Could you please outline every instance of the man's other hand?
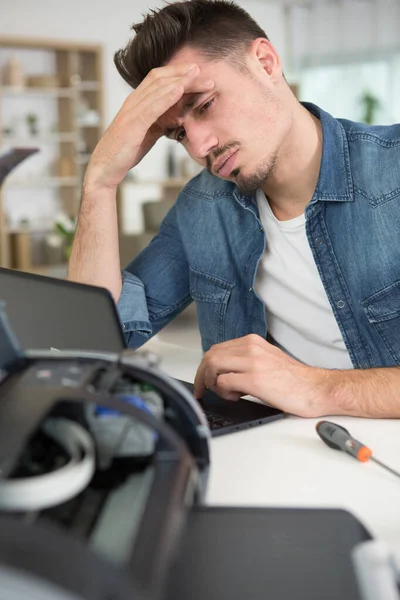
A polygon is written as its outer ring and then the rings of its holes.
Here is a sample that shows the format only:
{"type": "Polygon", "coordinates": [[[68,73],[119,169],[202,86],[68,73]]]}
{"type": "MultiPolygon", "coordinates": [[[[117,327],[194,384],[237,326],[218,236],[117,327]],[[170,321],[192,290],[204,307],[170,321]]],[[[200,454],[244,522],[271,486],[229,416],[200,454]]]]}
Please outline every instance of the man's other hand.
{"type": "Polygon", "coordinates": [[[224,399],[235,401],[244,395],[251,395],[286,412],[303,417],[316,417],[327,414],[327,395],[325,388],[329,371],[306,365],[290,357],[258,335],[252,334],[243,337],[215,345],[205,354],[196,374],[194,392],[196,398],[201,398],[208,388],[224,399]]]}

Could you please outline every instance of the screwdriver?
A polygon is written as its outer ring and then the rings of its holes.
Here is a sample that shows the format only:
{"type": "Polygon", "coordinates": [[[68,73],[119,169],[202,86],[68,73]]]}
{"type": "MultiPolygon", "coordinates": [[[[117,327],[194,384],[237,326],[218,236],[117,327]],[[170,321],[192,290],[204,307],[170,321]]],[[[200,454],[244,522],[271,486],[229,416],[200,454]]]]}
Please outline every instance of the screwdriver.
{"type": "Polygon", "coordinates": [[[316,426],[316,430],[321,439],[331,448],[342,451],[352,456],[361,462],[373,461],[396,476],[400,478],[400,473],[380,461],[372,456],[372,451],[366,446],[351,436],[347,429],[334,423],[327,421],[319,421],[316,426]]]}

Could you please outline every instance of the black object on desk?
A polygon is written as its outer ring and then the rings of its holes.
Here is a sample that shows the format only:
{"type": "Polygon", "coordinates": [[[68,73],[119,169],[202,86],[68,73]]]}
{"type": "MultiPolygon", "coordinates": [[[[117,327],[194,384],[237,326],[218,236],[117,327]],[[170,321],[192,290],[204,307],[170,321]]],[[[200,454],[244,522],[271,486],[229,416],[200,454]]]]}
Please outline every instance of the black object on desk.
{"type": "Polygon", "coordinates": [[[100,287],[4,268],[0,268],[0,298],[4,303],[9,321],[20,343],[24,348],[68,350],[85,350],[119,352],[124,348],[124,340],[115,304],[109,291],[100,287]]]}
{"type": "Polygon", "coordinates": [[[50,584],[54,600],[73,596],[80,600],[184,600],[257,599],[360,600],[349,554],[355,545],[369,539],[368,531],[347,512],[333,510],[218,508],[202,506],[209,466],[209,430],[202,412],[184,387],[160,374],[142,360],[110,354],[27,352],[22,360],[0,305],[0,336],[10,340],[5,347],[3,367],[6,375],[0,386],[0,530],[0,587],[7,598],[47,597],[50,584]],[[113,391],[121,378],[141,387],[124,401],[113,391]],[[118,419],[131,416],[130,429],[100,428],[103,417],[118,419]],[[139,407],[149,393],[147,408],[158,406],[157,414],[139,407]],[[14,363],[8,349],[16,348],[14,363]],[[94,460],[103,453],[109,461],[94,460]],[[128,432],[130,441],[121,453],[128,432]],[[143,436],[143,425],[150,435],[143,436]]]}
{"type": "Polygon", "coordinates": [[[218,600],[225,598],[232,600],[292,600],[296,599],[319,600],[360,600],[355,574],[351,562],[350,552],[357,544],[370,539],[370,535],[360,522],[346,511],[324,509],[203,507],[191,511],[178,558],[171,573],[165,599],[218,600]]]}
{"type": "MultiPolygon", "coordinates": [[[[214,437],[261,425],[283,418],[284,414],[281,410],[259,403],[242,399],[235,401],[228,401],[221,398],[210,390],[207,390],[202,399],[198,401],[206,416],[211,430],[212,436],[214,437]]],[[[179,380],[193,394],[194,384],[179,380]]]]}

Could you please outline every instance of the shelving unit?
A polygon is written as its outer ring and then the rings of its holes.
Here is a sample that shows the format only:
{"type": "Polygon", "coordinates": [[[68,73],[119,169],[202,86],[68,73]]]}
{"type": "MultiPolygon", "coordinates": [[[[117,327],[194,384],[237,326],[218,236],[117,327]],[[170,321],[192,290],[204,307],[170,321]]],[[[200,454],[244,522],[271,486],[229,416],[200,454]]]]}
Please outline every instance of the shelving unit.
{"type": "Polygon", "coordinates": [[[60,88],[32,87],[22,88],[4,85],[0,91],[0,95],[5,97],[8,96],[26,95],[31,96],[39,96],[46,97],[50,96],[71,98],[73,94],[72,90],[60,88]]]}
{"type": "MultiPolygon", "coordinates": [[[[46,264],[45,252],[33,251],[33,243],[45,245],[45,234],[54,231],[54,224],[36,219],[29,225],[12,222],[9,195],[13,194],[12,203],[29,202],[29,194],[51,193],[56,206],[71,217],[76,217],[79,206],[82,180],[88,161],[103,131],[103,106],[102,51],[101,46],[41,39],[0,37],[0,151],[8,147],[25,146],[34,146],[42,150],[36,156],[55,155],[54,165],[45,172],[22,176],[23,166],[9,176],[0,192],[0,265],[8,267],[43,273],[54,271],[54,264],[46,264]],[[43,112],[48,105],[57,116],[54,131],[40,130],[36,135],[10,133],[10,124],[6,122],[7,107],[29,102],[29,111],[34,113],[38,106],[43,112]],[[56,86],[37,85],[29,86],[29,77],[32,73],[32,65],[39,54],[46,57],[46,64],[53,64],[52,73],[34,73],[35,75],[56,77],[56,86]],[[3,78],[5,64],[11,55],[18,59],[26,76],[24,86],[7,85],[3,78]]],[[[22,113],[21,119],[27,116],[22,113]]]]}
{"type": "Polygon", "coordinates": [[[76,186],[79,181],[77,177],[44,177],[34,177],[19,179],[14,177],[11,181],[6,181],[4,185],[5,189],[15,187],[49,187],[72,186],[76,186]]]}

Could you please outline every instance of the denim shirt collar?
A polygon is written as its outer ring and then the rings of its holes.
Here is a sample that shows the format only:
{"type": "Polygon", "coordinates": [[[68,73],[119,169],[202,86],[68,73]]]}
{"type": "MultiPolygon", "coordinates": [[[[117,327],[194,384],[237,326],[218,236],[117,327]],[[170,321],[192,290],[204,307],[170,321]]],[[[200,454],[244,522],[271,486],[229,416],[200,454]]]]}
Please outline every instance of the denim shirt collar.
{"type": "Polygon", "coordinates": [[[323,137],[322,154],[320,170],[317,183],[311,203],[318,201],[335,201],[346,202],[353,201],[353,184],[350,164],[348,144],[344,128],[340,122],[329,114],[312,103],[302,102],[304,107],[321,121],[323,137]]]}

